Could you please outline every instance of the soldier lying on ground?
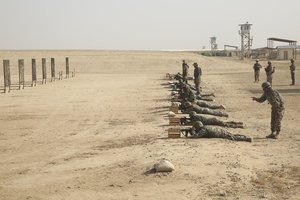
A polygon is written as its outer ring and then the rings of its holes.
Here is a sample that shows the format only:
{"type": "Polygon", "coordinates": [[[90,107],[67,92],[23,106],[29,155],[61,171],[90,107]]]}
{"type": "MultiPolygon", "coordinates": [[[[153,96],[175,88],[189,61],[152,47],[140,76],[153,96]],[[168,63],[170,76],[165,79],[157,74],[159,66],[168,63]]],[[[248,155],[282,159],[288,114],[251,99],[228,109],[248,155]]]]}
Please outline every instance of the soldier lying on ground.
{"type": "Polygon", "coordinates": [[[224,117],[228,117],[228,114],[224,112],[216,110],[213,110],[208,108],[204,108],[190,102],[183,102],[179,107],[180,110],[181,108],[182,113],[187,114],[188,114],[192,111],[194,111],[199,114],[206,114],[211,115],[224,117]]]}
{"type": "Polygon", "coordinates": [[[211,103],[201,100],[196,100],[195,103],[201,107],[204,107],[212,109],[225,109],[225,106],[221,104],[215,104],[211,103]]]}
{"type": "Polygon", "coordinates": [[[199,115],[194,111],[193,111],[189,113],[189,117],[191,118],[187,118],[185,117],[180,120],[182,125],[193,125],[198,121],[202,122],[202,124],[207,125],[214,125],[226,127],[235,128],[242,128],[244,127],[242,122],[229,121],[225,121],[218,119],[214,117],[207,117],[200,115],[199,115]]]}
{"type": "Polygon", "coordinates": [[[192,138],[221,138],[236,141],[243,141],[252,142],[252,138],[244,135],[237,134],[233,134],[226,130],[214,127],[211,127],[205,126],[199,121],[197,121],[190,130],[190,134],[192,138]]]}
{"type": "Polygon", "coordinates": [[[213,99],[211,98],[206,98],[200,95],[196,95],[194,92],[189,86],[185,85],[182,90],[179,91],[179,95],[180,97],[183,101],[187,101],[194,102],[196,99],[201,100],[209,101],[213,101],[213,99]]]}

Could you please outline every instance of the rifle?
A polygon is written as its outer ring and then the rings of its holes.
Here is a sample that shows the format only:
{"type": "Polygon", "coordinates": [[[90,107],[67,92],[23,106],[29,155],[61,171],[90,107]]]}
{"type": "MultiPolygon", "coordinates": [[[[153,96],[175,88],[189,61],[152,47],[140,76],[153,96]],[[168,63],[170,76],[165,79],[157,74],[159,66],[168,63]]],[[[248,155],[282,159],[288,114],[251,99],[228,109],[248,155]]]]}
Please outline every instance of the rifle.
{"type": "Polygon", "coordinates": [[[190,118],[185,117],[181,117],[183,118],[180,118],[180,124],[183,125],[191,125],[191,121],[190,118]]]}

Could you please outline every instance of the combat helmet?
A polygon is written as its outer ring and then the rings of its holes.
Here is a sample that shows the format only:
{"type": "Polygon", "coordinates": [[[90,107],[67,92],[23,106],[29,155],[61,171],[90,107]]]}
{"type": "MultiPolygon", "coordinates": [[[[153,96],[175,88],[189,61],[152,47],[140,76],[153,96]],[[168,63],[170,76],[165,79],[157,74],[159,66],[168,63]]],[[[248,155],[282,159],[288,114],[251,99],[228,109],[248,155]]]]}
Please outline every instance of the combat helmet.
{"type": "Polygon", "coordinates": [[[190,107],[192,105],[191,102],[187,102],[189,101],[183,103],[184,107],[190,107]]]}
{"type": "Polygon", "coordinates": [[[263,82],[262,84],[262,88],[265,89],[271,87],[271,84],[268,82],[263,82]]]}
{"type": "Polygon", "coordinates": [[[191,118],[195,117],[197,113],[195,111],[191,111],[189,114],[190,119],[191,118]]]}
{"type": "Polygon", "coordinates": [[[204,126],[202,122],[200,121],[196,121],[198,122],[195,122],[194,126],[196,129],[200,129],[204,126]]]}

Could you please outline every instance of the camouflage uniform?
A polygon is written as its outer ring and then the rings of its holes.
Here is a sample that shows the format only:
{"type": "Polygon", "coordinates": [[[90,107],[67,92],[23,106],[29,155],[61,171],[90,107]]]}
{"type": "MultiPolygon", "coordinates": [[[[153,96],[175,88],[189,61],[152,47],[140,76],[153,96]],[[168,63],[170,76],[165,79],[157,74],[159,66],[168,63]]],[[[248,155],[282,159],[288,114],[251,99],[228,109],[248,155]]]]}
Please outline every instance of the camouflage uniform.
{"type": "Polygon", "coordinates": [[[201,79],[202,71],[200,67],[199,67],[197,63],[194,63],[194,68],[195,66],[194,73],[194,79],[195,87],[198,95],[199,93],[200,95],[200,87],[201,79]]]}
{"type": "Polygon", "coordinates": [[[195,103],[201,107],[204,107],[212,109],[224,109],[226,108],[222,105],[218,105],[207,102],[203,100],[196,100],[195,103]]]}
{"type": "Polygon", "coordinates": [[[189,66],[184,62],[186,61],[183,61],[182,66],[182,74],[184,82],[187,83],[187,79],[189,66]]]}
{"type": "Polygon", "coordinates": [[[253,98],[253,100],[254,100],[261,103],[267,100],[271,105],[271,131],[272,133],[276,131],[278,136],[281,129],[281,121],[283,117],[284,111],[284,102],[282,97],[277,90],[276,90],[271,87],[266,88],[268,89],[264,89],[264,92],[260,98],[253,98]]]}
{"type": "Polygon", "coordinates": [[[252,138],[244,135],[237,134],[233,134],[226,130],[214,127],[206,127],[208,126],[199,127],[193,126],[191,133],[192,137],[197,138],[221,138],[236,141],[243,141],[252,142],[252,138]]]}
{"type": "Polygon", "coordinates": [[[206,114],[211,115],[224,117],[228,117],[228,114],[224,112],[216,110],[213,110],[206,108],[201,107],[195,104],[191,104],[190,102],[183,102],[180,107],[183,113],[188,114],[192,111],[194,111],[199,114],[206,114]]]}
{"type": "Polygon", "coordinates": [[[194,102],[196,99],[196,97],[194,93],[190,88],[186,86],[186,87],[182,89],[182,93],[180,95],[183,101],[185,101],[194,102]]]}
{"type": "Polygon", "coordinates": [[[254,71],[254,76],[255,82],[259,82],[260,69],[262,68],[262,67],[258,62],[257,60],[253,67],[254,71]]]}
{"type": "Polygon", "coordinates": [[[194,125],[197,121],[201,121],[203,125],[214,125],[226,127],[235,128],[242,128],[244,127],[242,122],[238,122],[230,121],[226,122],[221,120],[214,117],[207,117],[200,115],[195,114],[191,112],[189,114],[191,122],[190,126],[191,125],[194,125]]]}
{"type": "Polygon", "coordinates": [[[291,74],[292,84],[290,85],[295,85],[295,73],[296,65],[295,67],[294,62],[292,59],[291,62],[290,68],[291,74]]]}
{"type": "Polygon", "coordinates": [[[272,85],[273,72],[274,73],[275,72],[275,68],[273,67],[272,66],[271,62],[268,62],[268,65],[266,69],[265,67],[265,70],[267,78],[267,82],[268,82],[272,85]]]}

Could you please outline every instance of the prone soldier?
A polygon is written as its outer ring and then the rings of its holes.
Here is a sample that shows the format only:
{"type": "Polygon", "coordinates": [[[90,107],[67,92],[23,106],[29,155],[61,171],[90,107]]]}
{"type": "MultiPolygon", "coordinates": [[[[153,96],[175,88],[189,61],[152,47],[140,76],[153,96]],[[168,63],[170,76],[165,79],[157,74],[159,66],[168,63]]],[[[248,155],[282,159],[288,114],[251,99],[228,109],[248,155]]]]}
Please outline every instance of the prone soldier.
{"type": "MultiPolygon", "coordinates": [[[[244,135],[238,134],[234,134],[224,129],[214,127],[206,126],[203,125],[202,122],[198,121],[192,126],[189,131],[185,130],[185,132],[190,134],[192,138],[221,138],[236,141],[241,141],[252,142],[252,138],[244,135]]],[[[188,134],[185,135],[188,137],[188,134]]]]}
{"type": "Polygon", "coordinates": [[[179,107],[184,114],[188,114],[192,111],[194,111],[199,114],[206,114],[211,115],[224,117],[228,117],[228,114],[224,112],[216,110],[212,110],[208,108],[204,108],[190,102],[182,102],[180,106],[179,107]]]}
{"type": "Polygon", "coordinates": [[[200,115],[199,115],[194,111],[193,111],[189,113],[189,119],[185,117],[180,119],[182,125],[192,125],[199,121],[203,124],[206,125],[214,125],[226,127],[233,128],[243,128],[243,122],[228,121],[224,121],[216,118],[214,117],[207,117],[200,115]]]}

